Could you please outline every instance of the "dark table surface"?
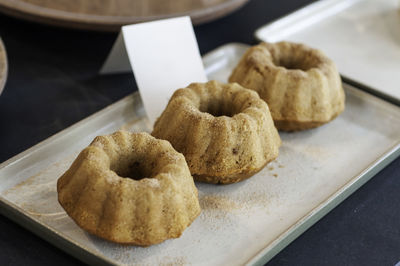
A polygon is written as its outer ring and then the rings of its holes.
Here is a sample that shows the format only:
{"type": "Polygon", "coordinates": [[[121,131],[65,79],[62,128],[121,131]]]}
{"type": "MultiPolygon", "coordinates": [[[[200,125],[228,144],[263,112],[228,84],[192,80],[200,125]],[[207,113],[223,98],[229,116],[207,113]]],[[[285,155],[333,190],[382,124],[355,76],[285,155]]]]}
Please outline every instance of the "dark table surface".
{"type": "MultiPolygon", "coordinates": [[[[137,89],[131,74],[108,76],[98,76],[98,70],[110,49],[117,35],[109,33],[87,32],[55,28],[19,21],[0,14],[0,34],[7,48],[9,63],[9,77],[4,91],[0,98],[0,163],[95,112],[113,103],[137,89]]],[[[270,261],[267,265],[393,265],[400,260],[400,159],[399,157],[371,180],[307,231],[270,261]]],[[[310,0],[285,0],[279,1],[253,0],[242,9],[226,17],[194,28],[202,54],[229,42],[254,43],[253,32],[261,26],[313,1],[310,0]]],[[[68,265],[83,264],[0,214],[0,265],[68,265]]]]}

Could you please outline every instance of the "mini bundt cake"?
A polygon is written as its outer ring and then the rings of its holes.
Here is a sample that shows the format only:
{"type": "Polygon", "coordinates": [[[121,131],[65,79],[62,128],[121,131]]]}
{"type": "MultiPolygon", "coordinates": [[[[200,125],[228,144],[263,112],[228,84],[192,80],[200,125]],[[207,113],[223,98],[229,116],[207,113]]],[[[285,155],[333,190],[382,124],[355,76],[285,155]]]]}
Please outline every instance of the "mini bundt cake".
{"type": "Polygon", "coordinates": [[[334,62],[328,58],[320,51],[301,44],[286,42],[262,43],[248,49],[230,76],[229,81],[236,82],[249,89],[257,91],[260,97],[267,102],[276,126],[279,130],[292,131],[314,128],[330,121],[340,114],[344,109],[345,96],[342,86],[341,80],[334,62]]]}
{"type": "Polygon", "coordinates": [[[164,111],[155,123],[152,135],[158,138],[168,140],[176,150],[184,154],[190,170],[196,181],[225,184],[238,182],[253,175],[259,171],[269,162],[278,156],[278,151],[281,141],[270,114],[267,104],[253,91],[244,88],[237,84],[225,84],[214,81],[204,83],[193,83],[186,88],[177,90],[173,95],[164,111]]]}
{"type": "Polygon", "coordinates": [[[105,239],[118,243],[142,245],[146,246],[159,243],[169,238],[178,238],[182,233],[200,213],[200,209],[197,190],[183,155],[175,151],[171,145],[166,140],[158,140],[146,133],[131,133],[124,131],[119,131],[109,135],[96,137],[92,143],[79,154],[68,171],[60,177],[57,184],[58,200],[67,213],[80,227],[93,234],[105,239]]]}

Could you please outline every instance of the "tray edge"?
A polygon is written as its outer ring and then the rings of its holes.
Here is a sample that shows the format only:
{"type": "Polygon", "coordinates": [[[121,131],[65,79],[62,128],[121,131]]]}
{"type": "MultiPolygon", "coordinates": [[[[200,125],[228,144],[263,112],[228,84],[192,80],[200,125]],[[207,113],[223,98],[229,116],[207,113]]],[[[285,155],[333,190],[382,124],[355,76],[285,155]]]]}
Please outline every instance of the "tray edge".
{"type": "Polygon", "coordinates": [[[58,139],[67,135],[71,131],[76,128],[90,120],[106,113],[111,109],[112,109],[126,101],[133,101],[139,97],[139,93],[136,91],[132,93],[113,103],[73,124],[43,140],[36,144],[1,163],[0,164],[0,170],[15,163],[29,155],[33,152],[41,149],[50,144],[54,139],[58,139]]]}
{"type": "Polygon", "coordinates": [[[255,256],[246,263],[246,265],[262,265],[270,260],[303,233],[326,215],[332,210],[356,191],[390,163],[400,156],[400,141],[396,144],[352,179],[330,196],[326,200],[316,207],[271,243],[271,247],[266,247],[258,252],[255,256]]]}
{"type": "MultiPolygon", "coordinates": [[[[115,265],[113,262],[100,254],[95,254],[78,244],[67,236],[62,236],[39,220],[26,215],[20,208],[0,195],[0,213],[12,220],[27,230],[32,232],[40,238],[54,245],[70,255],[91,265],[115,265]]],[[[114,103],[96,112],[49,137],[20,153],[1,163],[0,164],[0,170],[15,163],[49,145],[53,142],[53,140],[61,138],[67,135],[76,128],[95,118],[108,113],[110,109],[116,108],[120,105],[124,105],[128,104],[136,99],[141,98],[137,90],[114,103]]]]}
{"type": "Polygon", "coordinates": [[[320,20],[322,19],[321,15],[321,11],[328,12],[329,16],[331,16],[343,9],[349,6],[353,5],[362,0],[320,0],[305,6],[279,18],[268,23],[260,27],[255,31],[254,36],[258,41],[263,41],[261,32],[265,31],[269,32],[282,30],[282,28],[286,28],[288,23],[292,24],[297,21],[303,21],[300,27],[303,28],[310,24],[309,19],[316,15],[310,15],[310,13],[318,13],[317,19],[320,20]],[[324,10],[328,9],[328,11],[324,10]]]}
{"type": "MultiPolygon", "coordinates": [[[[254,37],[257,42],[264,42],[263,38],[261,37],[261,33],[268,29],[273,32],[279,30],[288,26],[291,20],[297,21],[310,15],[304,13],[311,12],[316,13],[321,10],[327,9],[331,6],[340,5],[338,9],[329,12],[331,17],[335,12],[337,12],[347,7],[351,6],[363,0],[319,0],[321,1],[314,2],[279,18],[273,21],[262,26],[255,31],[254,37]]],[[[347,77],[341,74],[341,77],[344,82],[349,84],[358,89],[362,90],[387,101],[400,107],[400,99],[397,98],[383,92],[382,92],[375,88],[359,82],[353,79],[347,77]]],[[[302,25],[301,28],[308,26],[309,25],[302,25]]],[[[278,40],[272,40],[273,43],[278,40]]]]}
{"type": "Polygon", "coordinates": [[[111,261],[105,257],[100,254],[96,254],[91,252],[71,239],[67,236],[62,236],[54,230],[43,223],[41,221],[28,216],[17,206],[0,196],[0,214],[1,214],[15,222],[22,227],[31,232],[43,240],[57,247],[62,251],[67,253],[75,258],[91,265],[116,265],[111,261]]]}

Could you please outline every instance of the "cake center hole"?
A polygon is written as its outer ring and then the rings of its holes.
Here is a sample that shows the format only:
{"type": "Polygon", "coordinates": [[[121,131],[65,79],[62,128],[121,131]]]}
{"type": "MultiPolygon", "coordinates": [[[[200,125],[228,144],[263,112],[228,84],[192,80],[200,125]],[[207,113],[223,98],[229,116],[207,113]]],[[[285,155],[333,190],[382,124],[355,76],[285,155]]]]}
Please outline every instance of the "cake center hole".
{"type": "Polygon", "coordinates": [[[239,113],[233,105],[233,103],[228,99],[219,100],[215,99],[211,99],[211,100],[205,103],[201,103],[199,109],[201,112],[205,112],[210,114],[214,116],[214,117],[218,117],[223,116],[232,117],[236,114],[239,113]]]}
{"type": "Polygon", "coordinates": [[[299,60],[292,58],[281,58],[283,59],[277,60],[274,63],[275,65],[283,67],[289,70],[300,70],[307,71],[313,67],[305,60],[299,60]]]}
{"type": "Polygon", "coordinates": [[[127,162],[120,162],[120,163],[119,167],[116,167],[113,171],[119,176],[136,180],[140,180],[146,178],[150,178],[152,175],[151,170],[146,168],[149,168],[144,165],[144,162],[138,161],[131,161],[127,162]]]}

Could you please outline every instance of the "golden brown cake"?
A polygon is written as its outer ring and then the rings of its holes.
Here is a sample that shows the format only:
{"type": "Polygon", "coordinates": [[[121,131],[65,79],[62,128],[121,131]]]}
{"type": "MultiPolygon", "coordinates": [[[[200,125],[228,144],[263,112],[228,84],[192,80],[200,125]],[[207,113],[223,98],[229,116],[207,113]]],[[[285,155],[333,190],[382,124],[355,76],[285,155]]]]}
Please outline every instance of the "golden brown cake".
{"type": "Polygon", "coordinates": [[[156,139],[146,133],[130,133],[126,131],[119,131],[110,135],[96,137],[92,143],[80,153],[67,172],[59,178],[57,185],[58,200],[67,213],[80,227],[93,234],[110,241],[127,244],[148,245],[159,243],[169,238],[176,238],[180,236],[186,227],[190,225],[200,212],[197,190],[183,155],[175,151],[168,141],[156,139]]]}
{"type": "Polygon", "coordinates": [[[259,171],[269,162],[278,156],[278,151],[281,141],[270,114],[267,104],[253,91],[244,88],[237,84],[225,84],[214,81],[204,83],[194,83],[186,88],[177,90],[173,95],[164,111],[154,125],[153,136],[170,141],[175,149],[184,154],[190,170],[196,181],[225,184],[238,182],[253,175],[259,171]]]}
{"type": "Polygon", "coordinates": [[[340,114],[344,109],[345,97],[340,77],[333,61],[328,58],[320,51],[301,44],[286,42],[262,43],[248,49],[230,76],[229,81],[238,83],[247,88],[257,91],[260,97],[267,102],[276,126],[279,130],[292,131],[314,128],[330,121],[340,114]]]}

